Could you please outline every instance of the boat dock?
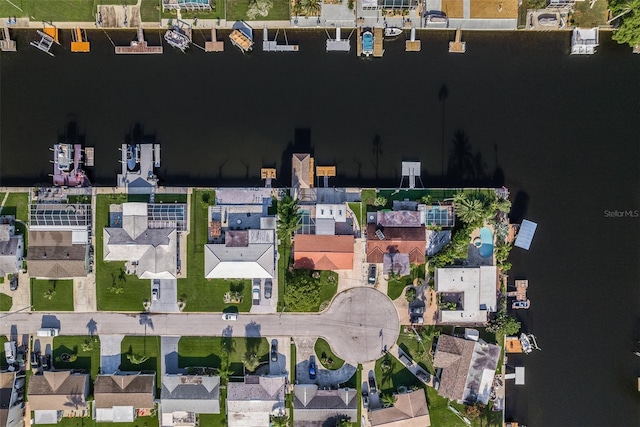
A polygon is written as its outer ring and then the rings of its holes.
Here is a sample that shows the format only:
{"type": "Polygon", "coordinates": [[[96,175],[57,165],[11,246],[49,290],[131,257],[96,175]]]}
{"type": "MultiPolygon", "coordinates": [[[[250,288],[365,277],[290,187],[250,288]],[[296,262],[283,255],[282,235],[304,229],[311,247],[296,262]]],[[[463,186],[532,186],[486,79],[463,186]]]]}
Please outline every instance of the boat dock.
{"type": "Polygon", "coordinates": [[[49,51],[54,43],[54,39],[47,34],[37,29],[37,34],[41,37],[41,41],[30,41],[30,45],[52,56],[55,56],[49,51]]]}
{"type": "Polygon", "coordinates": [[[0,51],[6,51],[13,52],[17,51],[16,44],[16,42],[10,38],[10,32],[8,27],[2,27],[2,36],[0,40],[0,51]]]}
{"type": "Polygon", "coordinates": [[[266,188],[271,188],[273,179],[276,179],[276,169],[274,168],[261,168],[261,179],[266,180],[265,185],[266,188]]]}
{"type": "Polygon", "coordinates": [[[94,147],[85,147],[85,165],[89,167],[93,167],[94,165],[94,147]]]}
{"type": "Polygon", "coordinates": [[[528,280],[515,280],[515,286],[516,290],[507,292],[507,297],[515,297],[517,301],[526,301],[527,299],[528,280]]]}
{"type": "Polygon", "coordinates": [[[277,30],[274,40],[270,41],[268,38],[268,29],[267,29],[266,23],[263,29],[263,52],[296,52],[299,50],[299,46],[296,44],[289,45],[286,32],[283,28],[283,30],[285,41],[284,45],[277,43],[277,39],[279,30],[277,30]]]}
{"type": "Polygon", "coordinates": [[[416,31],[415,27],[412,27],[410,31],[410,40],[406,40],[405,45],[405,51],[408,52],[417,52],[421,51],[421,42],[420,40],[416,40],[416,31]]]}
{"type": "Polygon", "coordinates": [[[187,49],[192,41],[192,30],[191,25],[182,20],[178,19],[171,29],[167,30],[165,34],[164,38],[170,46],[180,49],[184,53],[185,49],[187,49]]]}
{"type": "Polygon", "coordinates": [[[233,30],[229,36],[232,44],[240,49],[243,53],[249,51],[253,49],[253,30],[248,25],[241,21],[237,21],[233,26],[233,30]]]}
{"type": "Polygon", "coordinates": [[[326,42],[326,51],[328,52],[333,51],[350,52],[350,36],[346,39],[341,39],[341,28],[337,26],[336,31],[336,35],[335,39],[331,39],[327,31],[328,38],[326,42]]]}
{"type": "Polygon", "coordinates": [[[157,186],[157,177],[154,169],[160,166],[160,144],[143,143],[145,144],[122,144],[121,149],[121,161],[122,172],[117,175],[117,186],[126,188],[128,192],[148,194],[157,186]]]}
{"type": "Polygon", "coordinates": [[[455,37],[454,41],[450,42],[449,43],[449,52],[452,53],[465,53],[466,51],[466,42],[461,41],[461,35],[462,33],[460,28],[457,28],[455,33],[455,37]]]}
{"type": "Polygon", "coordinates": [[[211,32],[211,41],[206,41],[205,44],[205,52],[223,52],[224,50],[224,45],[223,41],[219,41],[217,40],[216,29],[212,27],[211,32]]]}
{"type": "Polygon", "coordinates": [[[72,33],[71,52],[90,52],[90,44],[87,37],[85,30],[77,27],[71,31],[72,33]]]}
{"type": "Polygon", "coordinates": [[[374,33],[374,43],[373,56],[378,58],[383,56],[384,52],[383,45],[383,28],[379,27],[375,27],[373,31],[374,33]]]}
{"type": "Polygon", "coordinates": [[[131,42],[130,46],[115,46],[115,54],[163,54],[163,46],[148,46],[147,42],[144,39],[144,35],[143,30],[140,26],[137,30],[137,39],[131,42]]]}
{"type": "Polygon", "coordinates": [[[336,167],[334,166],[317,166],[316,169],[316,177],[318,178],[323,177],[323,180],[324,188],[328,188],[328,181],[329,177],[335,177],[336,175],[336,167]]]}

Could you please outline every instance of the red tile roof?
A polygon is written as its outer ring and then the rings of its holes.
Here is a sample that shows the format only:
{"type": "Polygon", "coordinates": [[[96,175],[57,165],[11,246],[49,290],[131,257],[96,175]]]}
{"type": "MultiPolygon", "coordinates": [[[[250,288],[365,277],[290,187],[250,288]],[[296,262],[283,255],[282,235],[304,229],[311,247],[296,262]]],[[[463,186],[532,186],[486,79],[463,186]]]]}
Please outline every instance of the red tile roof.
{"type": "Polygon", "coordinates": [[[294,245],[294,268],[300,268],[318,270],[332,270],[353,269],[354,247],[354,237],[351,235],[296,235],[294,245]]]}
{"type": "Polygon", "coordinates": [[[421,264],[425,264],[426,236],[424,226],[418,227],[388,227],[380,229],[385,239],[381,240],[375,235],[378,228],[375,224],[369,224],[367,228],[367,262],[372,263],[382,263],[384,253],[404,253],[409,254],[410,263],[421,264]]]}

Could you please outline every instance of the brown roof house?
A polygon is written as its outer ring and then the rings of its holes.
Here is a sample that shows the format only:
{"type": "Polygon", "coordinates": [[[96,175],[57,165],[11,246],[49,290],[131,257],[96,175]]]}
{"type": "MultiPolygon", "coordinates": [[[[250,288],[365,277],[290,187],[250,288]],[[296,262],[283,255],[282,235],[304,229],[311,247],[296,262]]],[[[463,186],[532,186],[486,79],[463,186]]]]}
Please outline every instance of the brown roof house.
{"type": "Polygon", "coordinates": [[[292,188],[297,189],[306,189],[314,187],[314,158],[308,153],[296,153],[292,155],[292,188]]]}
{"type": "Polygon", "coordinates": [[[14,222],[16,217],[10,216],[2,216],[0,219],[0,277],[6,276],[7,274],[16,273],[22,268],[22,264],[24,249],[24,240],[22,235],[16,235],[14,222]]]}
{"type": "Polygon", "coordinates": [[[23,408],[23,399],[20,395],[19,389],[24,388],[25,380],[24,376],[19,377],[17,372],[0,372],[0,427],[24,427],[23,408]]]}
{"type": "Polygon", "coordinates": [[[58,417],[58,411],[62,411],[67,416],[89,416],[87,397],[89,390],[89,375],[72,373],[72,371],[44,371],[42,375],[32,375],[28,385],[28,398],[30,410],[34,411],[36,424],[46,424],[57,423],[58,417]]]}
{"type": "Polygon", "coordinates": [[[99,422],[133,422],[137,410],[149,410],[155,408],[155,374],[129,373],[110,375],[98,375],[94,383],[95,413],[95,419],[99,422]]]}
{"type": "Polygon", "coordinates": [[[270,427],[270,415],[283,414],[285,409],[285,398],[286,376],[266,376],[246,375],[243,382],[229,382],[227,389],[227,411],[229,427],[270,427]]]}
{"type": "Polygon", "coordinates": [[[438,394],[449,399],[468,404],[472,404],[478,402],[486,405],[489,399],[491,388],[502,347],[480,341],[467,340],[447,335],[441,335],[438,339],[433,365],[441,370],[438,394]]]}
{"type": "MultiPolygon", "coordinates": [[[[400,258],[408,258],[408,262],[414,264],[425,264],[426,239],[425,228],[423,225],[416,227],[406,227],[382,226],[370,223],[367,227],[367,262],[372,263],[383,263],[386,254],[391,260],[388,265],[393,266],[398,264],[400,258]],[[395,256],[399,260],[392,260],[395,256]]],[[[385,271],[386,274],[391,271],[385,271]]]]}
{"type": "Polygon", "coordinates": [[[396,394],[396,403],[392,406],[375,410],[369,411],[369,420],[372,426],[399,427],[428,427],[431,425],[427,402],[424,391],[420,389],[408,393],[396,394]]]}
{"type": "Polygon", "coordinates": [[[357,390],[346,388],[335,390],[320,390],[316,384],[299,384],[294,386],[294,395],[293,399],[294,415],[294,427],[322,427],[327,425],[336,426],[340,419],[347,418],[353,422],[357,421],[357,390]]]}
{"type": "Polygon", "coordinates": [[[354,235],[304,235],[300,234],[295,236],[294,249],[294,268],[298,268],[314,270],[352,270],[354,261],[354,235]]]}
{"type": "MultiPolygon", "coordinates": [[[[103,254],[105,261],[128,261],[127,268],[133,270],[140,279],[175,279],[177,274],[177,227],[168,220],[165,226],[162,222],[149,217],[148,203],[143,203],[134,202],[121,204],[121,227],[104,227],[103,232],[103,254]]],[[[109,208],[113,212],[120,207],[113,205],[109,208]]]]}

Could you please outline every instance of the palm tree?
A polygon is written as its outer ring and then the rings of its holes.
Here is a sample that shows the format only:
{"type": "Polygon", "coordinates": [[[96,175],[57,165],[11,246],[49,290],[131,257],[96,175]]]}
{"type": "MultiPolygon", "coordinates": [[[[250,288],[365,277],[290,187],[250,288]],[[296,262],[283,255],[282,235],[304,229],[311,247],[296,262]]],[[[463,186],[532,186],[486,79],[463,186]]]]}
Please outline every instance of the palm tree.
{"type": "Polygon", "coordinates": [[[271,425],[274,427],[287,427],[289,424],[289,418],[286,414],[282,414],[280,415],[272,415],[271,418],[271,425]]]}
{"type": "Polygon", "coordinates": [[[483,205],[480,200],[475,199],[471,200],[465,197],[459,202],[454,202],[456,210],[456,214],[464,224],[476,224],[482,221],[484,217],[485,212],[483,208],[483,205]]]}
{"type": "Polygon", "coordinates": [[[456,178],[461,179],[461,180],[467,178],[470,173],[474,170],[474,159],[468,139],[463,130],[457,130],[453,139],[453,147],[449,159],[449,173],[456,178]]]}
{"type": "Polygon", "coordinates": [[[307,16],[319,16],[322,8],[322,5],[321,0],[302,0],[302,6],[303,8],[306,12],[307,16]]]}
{"type": "Polygon", "coordinates": [[[338,420],[336,426],[339,427],[349,427],[352,425],[350,417],[342,415],[338,420]]]}
{"type": "Polygon", "coordinates": [[[251,353],[253,354],[246,354],[244,358],[243,356],[242,362],[245,368],[249,371],[253,372],[258,367],[260,363],[259,359],[255,353],[251,353]]]}
{"type": "Polygon", "coordinates": [[[278,203],[277,208],[278,219],[277,220],[277,235],[285,245],[289,246],[291,242],[291,236],[300,226],[301,213],[299,211],[299,202],[288,195],[282,198],[278,203]]]}
{"type": "Polygon", "coordinates": [[[233,373],[233,371],[229,368],[228,364],[224,364],[219,368],[217,370],[217,374],[220,378],[220,379],[223,384],[227,382],[230,377],[233,373]]]}
{"type": "Polygon", "coordinates": [[[384,406],[385,407],[393,406],[396,402],[397,399],[395,395],[391,394],[386,394],[386,393],[381,395],[380,399],[384,406]]]}

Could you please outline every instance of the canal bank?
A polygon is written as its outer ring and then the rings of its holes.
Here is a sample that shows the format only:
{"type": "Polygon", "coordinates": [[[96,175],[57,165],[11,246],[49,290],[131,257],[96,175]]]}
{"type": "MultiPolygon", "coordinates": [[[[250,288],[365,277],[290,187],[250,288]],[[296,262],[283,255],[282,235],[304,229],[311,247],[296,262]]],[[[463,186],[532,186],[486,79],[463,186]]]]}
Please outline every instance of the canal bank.
{"type": "MultiPolygon", "coordinates": [[[[118,57],[103,31],[88,31],[92,47],[90,54],[74,54],[59,46],[54,59],[27,45],[36,32],[17,33],[18,53],[0,55],[0,185],[50,183],[50,148],[72,119],[77,122],[88,146],[95,146],[96,183],[114,186],[121,146],[139,123],[147,136],[162,144],[163,162],[158,174],[165,185],[260,185],[260,166],[274,166],[286,186],[287,154],[295,150],[313,149],[317,163],[337,165],[335,184],[398,185],[400,160],[421,160],[423,167],[422,180],[427,187],[443,181],[453,148],[456,177],[463,176],[468,184],[500,176],[520,202],[519,214],[539,223],[531,251],[512,250],[513,278],[529,278],[532,306],[526,313],[518,312],[526,332],[534,332],[543,351],[526,356],[526,386],[510,387],[507,414],[530,426],[581,425],[637,425],[637,358],[632,354],[640,296],[637,286],[639,219],[606,217],[604,210],[638,210],[639,173],[637,137],[640,125],[640,58],[603,35],[598,53],[587,58],[569,56],[570,33],[465,33],[467,52],[462,56],[447,53],[453,31],[421,33],[422,52],[404,53],[404,42],[388,42],[382,59],[361,60],[353,54],[325,53],[325,32],[286,31],[290,41],[300,44],[300,52],[290,55],[256,52],[244,56],[226,41],[225,53],[167,50],[164,54],[145,57],[118,57]]],[[[135,31],[117,31],[108,35],[126,45],[135,35],[135,31]]],[[[162,32],[144,31],[150,43],[161,40],[162,32]]]]}

